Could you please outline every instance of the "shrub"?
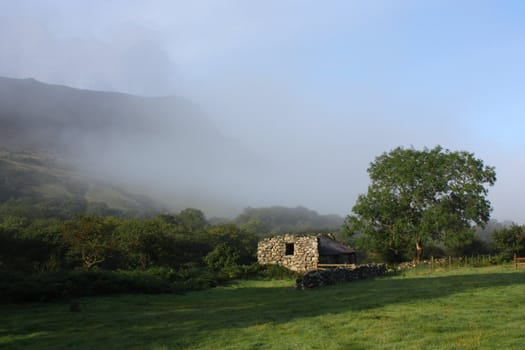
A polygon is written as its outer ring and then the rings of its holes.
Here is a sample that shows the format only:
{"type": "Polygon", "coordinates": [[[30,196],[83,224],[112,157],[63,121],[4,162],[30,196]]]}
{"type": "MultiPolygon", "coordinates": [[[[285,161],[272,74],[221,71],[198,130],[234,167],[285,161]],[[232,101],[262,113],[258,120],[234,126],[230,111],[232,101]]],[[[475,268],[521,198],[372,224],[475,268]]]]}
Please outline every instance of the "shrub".
{"type": "Polygon", "coordinates": [[[513,224],[512,226],[508,227],[498,230],[493,233],[493,239],[494,243],[501,255],[502,255],[509,259],[513,258],[514,254],[521,255],[525,252],[525,231],[523,227],[513,224]]]}
{"type": "Polygon", "coordinates": [[[296,278],[300,276],[300,274],[296,272],[290,270],[279,265],[273,265],[269,264],[271,265],[263,265],[260,272],[260,275],[267,278],[274,279],[281,279],[296,278]]]}
{"type": "Polygon", "coordinates": [[[207,265],[211,268],[216,270],[220,270],[226,267],[230,267],[237,266],[239,262],[240,256],[239,251],[235,248],[225,243],[221,243],[214,248],[204,259],[207,265]]]}
{"type": "Polygon", "coordinates": [[[20,302],[47,301],[73,297],[93,296],[126,293],[136,293],[155,294],[177,292],[176,286],[170,282],[157,277],[145,274],[134,276],[122,273],[105,271],[71,271],[67,272],[42,273],[35,275],[28,275],[20,273],[3,273],[0,278],[0,301],[5,302],[20,302]]]}

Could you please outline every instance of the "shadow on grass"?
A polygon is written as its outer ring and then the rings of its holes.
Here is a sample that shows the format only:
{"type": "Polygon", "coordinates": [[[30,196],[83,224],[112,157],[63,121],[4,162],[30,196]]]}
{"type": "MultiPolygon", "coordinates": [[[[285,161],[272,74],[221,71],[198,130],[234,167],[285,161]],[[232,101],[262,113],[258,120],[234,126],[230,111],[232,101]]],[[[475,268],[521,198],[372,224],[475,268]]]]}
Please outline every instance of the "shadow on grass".
{"type": "Polygon", "coordinates": [[[159,296],[131,296],[104,298],[87,298],[83,300],[83,310],[76,314],[65,311],[46,312],[46,306],[42,304],[42,312],[34,314],[30,322],[24,323],[24,314],[29,310],[26,306],[17,317],[13,317],[10,325],[0,324],[0,339],[9,335],[8,341],[3,341],[4,345],[14,348],[29,348],[33,344],[40,344],[39,348],[59,348],[58,343],[65,349],[68,341],[78,341],[76,348],[91,348],[104,343],[109,347],[130,348],[153,344],[157,341],[163,341],[183,347],[200,343],[209,338],[211,333],[266,324],[281,324],[297,319],[374,309],[393,304],[431,300],[481,288],[508,286],[518,284],[525,284],[525,273],[510,273],[487,273],[406,278],[382,278],[359,281],[307,291],[299,291],[285,287],[258,288],[254,287],[224,288],[192,293],[182,296],[165,295],[159,296]],[[29,337],[31,331],[34,337],[29,337]]]}
{"type": "Polygon", "coordinates": [[[180,334],[191,333],[204,333],[232,328],[242,328],[269,323],[275,324],[284,323],[297,319],[374,309],[389,305],[437,299],[459,293],[465,293],[476,289],[483,288],[525,284],[525,273],[491,273],[489,274],[472,274],[436,277],[392,278],[381,278],[359,281],[306,291],[297,291],[290,288],[248,288],[216,290],[213,294],[213,300],[189,297],[185,306],[180,306],[176,313],[179,320],[180,334]]]}

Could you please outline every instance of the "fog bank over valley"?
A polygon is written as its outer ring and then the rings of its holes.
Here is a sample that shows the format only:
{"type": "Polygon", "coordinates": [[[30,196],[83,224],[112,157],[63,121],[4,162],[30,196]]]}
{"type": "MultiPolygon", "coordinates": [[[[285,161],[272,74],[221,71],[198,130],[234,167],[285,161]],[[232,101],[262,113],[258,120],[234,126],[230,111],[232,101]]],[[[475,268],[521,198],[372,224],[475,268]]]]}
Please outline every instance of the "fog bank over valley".
{"type": "Polygon", "coordinates": [[[1,145],[17,148],[52,149],[87,174],[158,199],[174,210],[192,206],[204,210],[208,216],[237,216],[245,207],[304,206],[324,214],[348,215],[359,194],[366,192],[369,181],[366,170],[376,156],[400,146],[420,149],[440,145],[447,149],[468,151],[496,168],[497,182],[489,192],[495,219],[525,223],[525,213],[521,204],[525,194],[520,175],[525,165],[524,142],[525,82],[524,5],[518,1],[493,4],[445,1],[431,4],[414,1],[361,3],[356,1],[335,1],[328,4],[290,0],[255,3],[234,0],[222,2],[204,0],[190,3],[158,0],[149,2],[117,1],[64,2],[31,0],[5,3],[0,18],[0,77],[0,121],[1,145]]]}

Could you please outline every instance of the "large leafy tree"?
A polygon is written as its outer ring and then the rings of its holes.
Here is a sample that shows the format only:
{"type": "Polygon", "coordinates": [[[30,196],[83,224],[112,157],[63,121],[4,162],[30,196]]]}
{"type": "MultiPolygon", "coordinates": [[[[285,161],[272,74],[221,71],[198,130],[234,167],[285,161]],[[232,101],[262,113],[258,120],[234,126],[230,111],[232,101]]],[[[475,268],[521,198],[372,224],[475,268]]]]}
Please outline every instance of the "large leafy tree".
{"type": "Polygon", "coordinates": [[[404,259],[415,247],[417,261],[421,256],[424,243],[443,243],[448,246],[456,246],[471,239],[476,225],[483,225],[489,220],[491,209],[490,203],[487,199],[488,187],[495,183],[496,176],[494,167],[484,165],[483,161],[464,151],[453,152],[438,146],[432,149],[417,150],[412,148],[406,149],[400,147],[379,156],[373,161],[368,169],[371,182],[367,194],[359,196],[352,210],[353,214],[346,218],[344,231],[348,234],[359,233],[362,241],[367,248],[380,253],[388,260],[404,259]]]}

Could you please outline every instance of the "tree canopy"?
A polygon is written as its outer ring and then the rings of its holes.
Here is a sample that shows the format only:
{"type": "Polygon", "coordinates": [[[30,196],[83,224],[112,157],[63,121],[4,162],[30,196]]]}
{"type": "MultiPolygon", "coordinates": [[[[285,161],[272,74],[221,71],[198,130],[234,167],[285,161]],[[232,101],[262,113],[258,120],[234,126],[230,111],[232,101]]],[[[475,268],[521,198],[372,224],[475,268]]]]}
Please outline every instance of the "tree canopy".
{"type": "Polygon", "coordinates": [[[233,222],[242,225],[249,225],[261,235],[300,232],[304,233],[313,231],[317,233],[323,231],[329,232],[338,231],[343,222],[343,218],[337,215],[320,215],[315,211],[301,206],[293,208],[280,206],[271,206],[273,207],[251,208],[245,208],[241,214],[233,222]]]}
{"type": "Polygon", "coordinates": [[[493,235],[493,239],[494,243],[500,252],[507,258],[511,258],[515,254],[521,256],[525,250],[525,231],[523,227],[513,223],[510,227],[505,227],[499,230],[494,231],[493,235]]]}
{"type": "Polygon", "coordinates": [[[491,205],[487,198],[488,190],[487,186],[492,186],[496,180],[495,168],[486,165],[472,154],[464,151],[451,151],[438,146],[432,149],[417,150],[412,148],[406,149],[400,147],[376,157],[367,170],[371,181],[367,194],[360,195],[352,209],[353,213],[346,218],[344,232],[350,235],[358,233],[362,244],[368,249],[382,254],[384,258],[391,261],[405,259],[416,249],[418,260],[425,243],[442,243],[449,247],[467,242],[472,238],[475,225],[483,225],[490,219],[491,205]]]}

